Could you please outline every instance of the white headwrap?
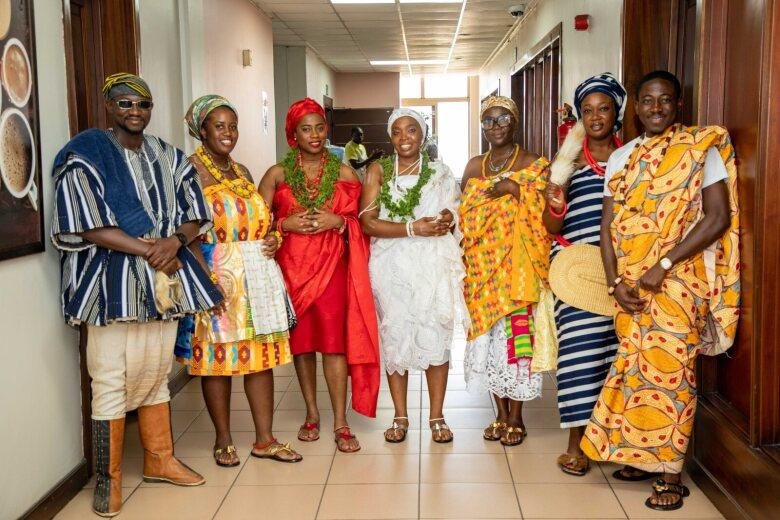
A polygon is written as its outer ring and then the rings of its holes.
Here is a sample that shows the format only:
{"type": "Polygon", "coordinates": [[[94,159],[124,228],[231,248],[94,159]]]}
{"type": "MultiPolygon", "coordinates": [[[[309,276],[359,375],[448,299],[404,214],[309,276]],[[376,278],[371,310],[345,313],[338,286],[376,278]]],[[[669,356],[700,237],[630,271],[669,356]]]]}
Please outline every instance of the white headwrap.
{"type": "Polygon", "coordinates": [[[387,128],[387,132],[390,137],[392,134],[392,124],[398,119],[402,117],[410,117],[416,120],[420,127],[422,132],[422,141],[424,144],[428,131],[427,125],[422,115],[416,111],[406,108],[396,108],[391,114],[388,120],[387,128]]]}

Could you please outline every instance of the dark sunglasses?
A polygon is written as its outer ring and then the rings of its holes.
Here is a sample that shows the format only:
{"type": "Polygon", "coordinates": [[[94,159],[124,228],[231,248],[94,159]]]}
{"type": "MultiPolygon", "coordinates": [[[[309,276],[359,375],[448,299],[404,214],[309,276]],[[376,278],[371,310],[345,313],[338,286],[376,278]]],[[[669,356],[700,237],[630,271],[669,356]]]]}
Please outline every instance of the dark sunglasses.
{"type": "Polygon", "coordinates": [[[129,110],[134,107],[140,110],[148,110],[152,109],[154,103],[150,100],[144,100],[132,101],[128,99],[121,99],[115,100],[116,106],[121,110],[129,110]]]}
{"type": "Polygon", "coordinates": [[[509,126],[511,124],[512,118],[511,114],[503,114],[495,118],[491,117],[486,117],[482,119],[481,124],[482,128],[486,130],[492,129],[496,124],[501,128],[509,126]]]}

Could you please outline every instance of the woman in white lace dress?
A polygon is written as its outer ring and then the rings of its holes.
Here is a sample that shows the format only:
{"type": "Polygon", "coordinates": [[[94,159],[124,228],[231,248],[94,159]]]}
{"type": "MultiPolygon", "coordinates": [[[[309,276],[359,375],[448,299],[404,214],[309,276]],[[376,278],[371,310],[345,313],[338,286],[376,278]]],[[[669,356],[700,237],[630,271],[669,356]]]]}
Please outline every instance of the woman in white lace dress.
{"type": "Polygon", "coordinates": [[[426,374],[430,398],[430,425],[434,442],[450,442],[454,438],[443,417],[443,403],[447,382],[453,332],[457,324],[468,328],[469,319],[462,292],[465,274],[459,244],[460,235],[455,221],[460,195],[459,187],[449,168],[441,162],[431,160],[420,151],[426,135],[426,125],[421,115],[409,109],[398,109],[389,117],[388,130],[396,153],[372,164],[368,169],[362,192],[360,220],[365,233],[373,237],[369,269],[379,321],[380,349],[395,409],[393,424],[384,434],[387,442],[402,442],[405,438],[409,423],[407,416],[407,386],[409,370],[423,370],[426,374]]]}

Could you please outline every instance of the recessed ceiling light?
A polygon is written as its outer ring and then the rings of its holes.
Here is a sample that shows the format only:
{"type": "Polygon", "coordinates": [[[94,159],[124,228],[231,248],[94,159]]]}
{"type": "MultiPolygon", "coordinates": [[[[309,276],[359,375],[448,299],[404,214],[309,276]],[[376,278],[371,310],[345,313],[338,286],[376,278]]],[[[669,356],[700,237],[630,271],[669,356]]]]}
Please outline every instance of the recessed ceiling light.
{"type": "Polygon", "coordinates": [[[370,64],[373,66],[395,66],[402,65],[400,66],[413,65],[443,65],[447,63],[447,60],[441,59],[421,59],[417,60],[370,60],[370,64]]]}

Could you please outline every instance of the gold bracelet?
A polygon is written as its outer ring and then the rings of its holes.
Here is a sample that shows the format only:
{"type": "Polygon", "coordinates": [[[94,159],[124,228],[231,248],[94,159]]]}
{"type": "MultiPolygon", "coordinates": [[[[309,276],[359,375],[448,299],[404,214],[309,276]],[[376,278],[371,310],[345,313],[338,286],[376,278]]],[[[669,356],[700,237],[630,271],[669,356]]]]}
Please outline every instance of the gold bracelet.
{"type": "Polygon", "coordinates": [[[283,241],[283,237],[282,235],[279,231],[275,230],[274,230],[269,233],[275,237],[276,237],[277,241],[280,247],[283,241]]]}
{"type": "Polygon", "coordinates": [[[209,279],[215,284],[217,284],[219,283],[219,279],[216,273],[212,271],[209,275],[209,279]]]}

